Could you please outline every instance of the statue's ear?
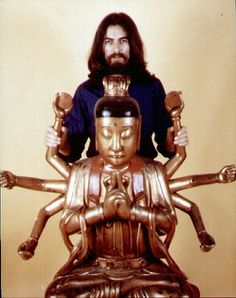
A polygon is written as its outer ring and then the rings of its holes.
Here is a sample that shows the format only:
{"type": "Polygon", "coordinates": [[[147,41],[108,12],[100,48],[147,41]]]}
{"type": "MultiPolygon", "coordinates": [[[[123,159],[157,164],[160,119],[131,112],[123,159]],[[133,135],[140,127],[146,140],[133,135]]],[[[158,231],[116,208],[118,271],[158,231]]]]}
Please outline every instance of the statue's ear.
{"type": "Polygon", "coordinates": [[[138,127],[138,136],[137,151],[141,150],[140,149],[141,137],[141,115],[139,116],[138,127]]]}
{"type": "Polygon", "coordinates": [[[97,134],[97,122],[95,119],[95,133],[96,131],[95,136],[95,147],[96,151],[98,151],[98,147],[97,134]]]}
{"type": "Polygon", "coordinates": [[[97,152],[98,150],[98,144],[97,139],[97,135],[96,133],[95,140],[95,148],[97,152]]]}

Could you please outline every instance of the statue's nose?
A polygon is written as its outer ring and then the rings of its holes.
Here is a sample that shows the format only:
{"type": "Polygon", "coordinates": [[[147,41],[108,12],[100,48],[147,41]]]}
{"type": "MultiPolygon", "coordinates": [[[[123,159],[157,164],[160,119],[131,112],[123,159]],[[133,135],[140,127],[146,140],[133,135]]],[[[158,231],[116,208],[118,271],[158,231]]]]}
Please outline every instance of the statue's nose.
{"type": "Polygon", "coordinates": [[[115,152],[118,152],[122,150],[121,139],[119,134],[114,134],[111,141],[110,149],[115,152]]]}

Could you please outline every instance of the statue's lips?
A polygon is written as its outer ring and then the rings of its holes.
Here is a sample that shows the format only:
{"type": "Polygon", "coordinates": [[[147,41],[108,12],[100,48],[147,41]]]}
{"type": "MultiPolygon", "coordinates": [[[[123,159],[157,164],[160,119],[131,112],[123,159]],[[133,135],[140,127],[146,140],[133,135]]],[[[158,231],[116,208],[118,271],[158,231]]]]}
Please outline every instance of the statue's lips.
{"type": "Polygon", "coordinates": [[[110,158],[119,159],[123,158],[126,156],[123,154],[110,154],[109,156],[110,158]]]}

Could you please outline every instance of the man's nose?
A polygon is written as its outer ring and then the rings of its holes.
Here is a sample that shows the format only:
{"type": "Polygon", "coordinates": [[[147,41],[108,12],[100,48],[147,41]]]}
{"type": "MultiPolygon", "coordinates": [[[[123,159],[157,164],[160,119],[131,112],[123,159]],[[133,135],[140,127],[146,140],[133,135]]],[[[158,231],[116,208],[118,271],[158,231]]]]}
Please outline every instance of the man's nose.
{"type": "Polygon", "coordinates": [[[116,54],[120,53],[120,43],[118,42],[114,42],[113,47],[113,52],[116,54]]]}
{"type": "Polygon", "coordinates": [[[117,152],[121,151],[122,149],[121,139],[119,134],[114,134],[111,141],[110,148],[112,151],[117,152]]]}

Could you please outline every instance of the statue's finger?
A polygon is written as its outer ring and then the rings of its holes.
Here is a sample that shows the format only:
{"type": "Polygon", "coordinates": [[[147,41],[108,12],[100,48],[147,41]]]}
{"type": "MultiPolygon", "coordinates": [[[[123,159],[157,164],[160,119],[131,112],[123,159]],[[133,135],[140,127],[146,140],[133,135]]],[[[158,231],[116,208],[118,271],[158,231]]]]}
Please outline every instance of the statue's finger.
{"type": "Polygon", "coordinates": [[[122,176],[120,172],[121,171],[117,172],[117,181],[119,190],[121,190],[125,192],[126,192],[126,190],[122,180],[122,176]]]}
{"type": "Polygon", "coordinates": [[[110,178],[110,182],[107,188],[107,191],[110,192],[114,189],[115,189],[115,184],[116,186],[117,180],[116,173],[114,172],[113,171],[110,178]]]}

